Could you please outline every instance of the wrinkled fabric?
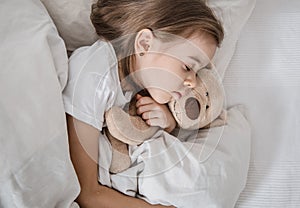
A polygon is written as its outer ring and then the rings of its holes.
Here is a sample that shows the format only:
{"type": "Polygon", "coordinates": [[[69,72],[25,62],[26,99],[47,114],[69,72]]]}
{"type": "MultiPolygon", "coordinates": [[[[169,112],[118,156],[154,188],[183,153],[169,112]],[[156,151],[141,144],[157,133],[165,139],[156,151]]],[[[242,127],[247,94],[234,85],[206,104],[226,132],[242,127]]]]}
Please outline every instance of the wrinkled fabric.
{"type": "Polygon", "coordinates": [[[216,127],[209,130],[202,130],[199,135],[183,132],[185,138],[182,141],[164,131],[159,131],[149,140],[138,146],[130,146],[130,156],[132,161],[132,165],[129,169],[117,174],[109,174],[109,169],[111,158],[111,147],[105,136],[101,135],[99,139],[100,154],[99,159],[99,164],[100,183],[107,186],[112,187],[128,195],[140,197],[152,204],[172,205],[179,208],[218,207],[233,207],[246,183],[247,174],[250,157],[250,127],[247,121],[236,106],[228,111],[228,125],[221,127],[216,127]]]}
{"type": "Polygon", "coordinates": [[[2,0],[0,4],[0,64],[0,154],[0,207],[7,208],[15,207],[30,208],[34,207],[53,208],[69,208],[81,190],[70,159],[64,108],[61,93],[67,81],[68,60],[64,43],[60,37],[50,17],[39,0],[2,0]]]}

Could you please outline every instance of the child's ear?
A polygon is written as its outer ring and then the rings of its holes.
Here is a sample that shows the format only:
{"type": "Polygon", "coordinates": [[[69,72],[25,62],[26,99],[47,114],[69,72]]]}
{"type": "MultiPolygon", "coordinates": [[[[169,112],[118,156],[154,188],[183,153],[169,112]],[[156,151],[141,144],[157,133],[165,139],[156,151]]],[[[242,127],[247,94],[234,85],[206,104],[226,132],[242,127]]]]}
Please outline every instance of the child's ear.
{"type": "Polygon", "coordinates": [[[137,34],[135,40],[135,50],[137,54],[144,54],[149,51],[153,43],[154,35],[153,37],[153,32],[149,29],[141,29],[137,34]]]}

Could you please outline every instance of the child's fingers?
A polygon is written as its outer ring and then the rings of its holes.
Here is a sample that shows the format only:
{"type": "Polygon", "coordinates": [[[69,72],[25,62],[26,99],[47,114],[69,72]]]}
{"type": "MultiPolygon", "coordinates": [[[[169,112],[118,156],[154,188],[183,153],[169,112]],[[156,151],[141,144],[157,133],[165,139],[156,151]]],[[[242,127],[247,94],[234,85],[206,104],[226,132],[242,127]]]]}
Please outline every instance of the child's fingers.
{"type": "Polygon", "coordinates": [[[137,106],[137,114],[139,115],[149,111],[152,111],[159,110],[159,106],[158,106],[154,104],[148,104],[144,105],[140,105],[138,108],[137,106]]]}
{"type": "Polygon", "coordinates": [[[166,121],[162,120],[164,119],[157,118],[154,118],[146,120],[146,123],[151,126],[158,126],[164,129],[167,126],[166,121]]]}
{"type": "Polygon", "coordinates": [[[145,120],[148,125],[155,126],[160,126],[162,128],[166,128],[167,126],[167,120],[163,113],[160,111],[149,111],[142,114],[142,118],[145,120]]]}
{"type": "Polygon", "coordinates": [[[139,107],[143,105],[154,104],[155,103],[153,99],[150,97],[139,97],[141,98],[136,98],[138,99],[136,103],[136,107],[139,107]]]}
{"type": "Polygon", "coordinates": [[[138,100],[143,97],[139,94],[137,94],[136,97],[137,101],[138,100]]]}
{"type": "Polygon", "coordinates": [[[145,120],[156,118],[160,118],[162,117],[162,113],[159,111],[146,111],[148,112],[144,112],[142,115],[142,118],[145,120]]]}

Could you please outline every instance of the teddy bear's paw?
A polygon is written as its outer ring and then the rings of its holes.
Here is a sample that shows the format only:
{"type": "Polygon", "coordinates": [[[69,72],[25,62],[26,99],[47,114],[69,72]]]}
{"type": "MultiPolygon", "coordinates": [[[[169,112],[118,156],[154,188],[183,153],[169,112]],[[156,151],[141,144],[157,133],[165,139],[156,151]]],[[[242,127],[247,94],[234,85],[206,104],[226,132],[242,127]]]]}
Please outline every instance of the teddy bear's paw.
{"type": "Polygon", "coordinates": [[[110,142],[112,149],[112,157],[111,164],[109,170],[110,172],[114,174],[119,173],[129,168],[131,164],[131,160],[129,156],[128,145],[113,137],[110,133],[107,128],[104,128],[104,130],[105,134],[110,142]]]}
{"type": "Polygon", "coordinates": [[[141,117],[137,116],[131,116],[122,109],[120,107],[114,106],[109,110],[105,113],[105,117],[107,126],[112,136],[121,141],[127,144],[132,145],[138,145],[150,138],[158,131],[159,127],[155,127],[147,125],[143,119],[141,117]]]}
{"type": "MultiPolygon", "coordinates": [[[[115,149],[112,149],[112,158],[111,165],[109,169],[110,173],[116,174],[122,172],[130,167],[131,163],[131,160],[128,154],[125,154],[115,149]]],[[[122,143],[125,145],[127,144],[122,143]]]]}

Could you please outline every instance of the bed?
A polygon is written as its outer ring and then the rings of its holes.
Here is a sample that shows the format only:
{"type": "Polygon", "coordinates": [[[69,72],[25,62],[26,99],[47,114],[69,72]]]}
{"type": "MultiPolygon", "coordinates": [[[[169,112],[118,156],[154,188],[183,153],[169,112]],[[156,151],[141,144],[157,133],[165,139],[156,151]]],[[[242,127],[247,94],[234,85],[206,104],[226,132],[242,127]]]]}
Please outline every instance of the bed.
{"type": "MultiPolygon", "coordinates": [[[[230,109],[234,106],[240,106],[230,121],[233,124],[219,146],[232,144],[230,151],[236,150],[235,154],[241,156],[234,161],[233,169],[237,175],[227,172],[227,181],[223,177],[224,187],[223,192],[214,192],[206,204],[212,207],[286,207],[291,208],[300,206],[300,108],[300,24],[300,2],[296,0],[285,1],[281,0],[261,0],[257,1],[243,0],[218,1],[208,0],[211,5],[226,22],[226,31],[227,37],[215,60],[222,76],[226,97],[226,108],[230,109]],[[231,192],[224,191],[233,184],[231,192]]],[[[91,44],[96,38],[91,29],[91,25],[82,23],[88,16],[89,5],[93,0],[60,1],[36,0],[1,0],[0,5],[0,124],[0,207],[56,207],[61,208],[78,206],[74,201],[80,190],[79,183],[70,159],[64,109],[61,93],[66,85],[68,73],[68,51],[72,51],[80,46],[91,44]],[[73,11],[65,15],[66,24],[62,25],[58,13],[67,11],[73,11]]],[[[227,154],[231,158],[235,155],[227,154]]]]}

